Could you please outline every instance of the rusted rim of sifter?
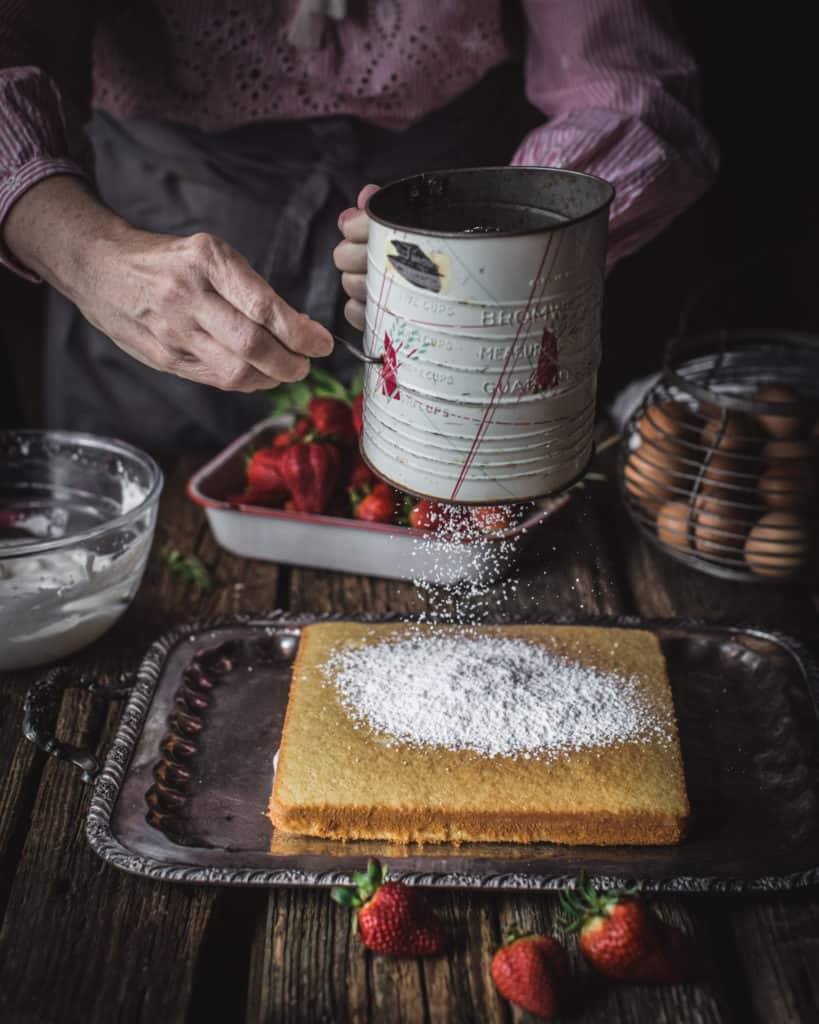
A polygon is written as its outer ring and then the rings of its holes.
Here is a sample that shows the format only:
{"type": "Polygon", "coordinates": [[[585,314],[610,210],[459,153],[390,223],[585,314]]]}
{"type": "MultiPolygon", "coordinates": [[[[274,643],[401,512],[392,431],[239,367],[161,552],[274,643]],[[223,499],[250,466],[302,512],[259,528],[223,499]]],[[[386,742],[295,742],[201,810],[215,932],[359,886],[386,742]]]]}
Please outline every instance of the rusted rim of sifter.
{"type": "Polygon", "coordinates": [[[482,241],[556,232],[576,225],[594,217],[607,208],[615,198],[616,190],[609,182],[597,176],[564,168],[531,166],[497,166],[489,167],[448,169],[432,172],[423,172],[390,182],[371,195],[364,207],[371,220],[394,230],[417,231],[425,236],[455,238],[466,240],[476,239],[482,241]],[[458,231],[446,231],[427,228],[421,229],[380,216],[373,209],[373,202],[377,206],[390,190],[408,186],[412,183],[431,183],[437,178],[447,178],[477,174],[489,175],[540,175],[547,174],[593,182],[604,190],[605,198],[584,214],[576,217],[570,217],[554,224],[523,228],[511,231],[494,231],[489,235],[458,231]]]}

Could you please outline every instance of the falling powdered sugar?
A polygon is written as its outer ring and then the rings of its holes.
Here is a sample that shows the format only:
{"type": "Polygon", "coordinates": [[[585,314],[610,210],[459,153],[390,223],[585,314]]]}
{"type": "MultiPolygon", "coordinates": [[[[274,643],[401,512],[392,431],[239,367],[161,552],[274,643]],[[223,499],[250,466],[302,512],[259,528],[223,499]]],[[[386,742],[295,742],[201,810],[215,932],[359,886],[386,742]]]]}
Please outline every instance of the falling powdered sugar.
{"type": "Polygon", "coordinates": [[[641,689],[638,679],[597,670],[551,653],[543,646],[518,639],[462,632],[384,640],[370,645],[338,647],[324,666],[326,680],[334,685],[345,708],[355,721],[389,737],[389,741],[471,751],[484,756],[546,756],[631,741],[646,742],[671,740],[671,723],[653,707],[641,689]]]}
{"type": "Polygon", "coordinates": [[[431,516],[434,528],[414,538],[412,558],[424,567],[426,575],[413,578],[414,587],[427,597],[427,609],[419,617],[419,621],[428,623],[457,622],[475,625],[503,611],[514,597],[519,585],[517,574],[512,571],[526,532],[525,528],[512,529],[529,505],[520,505],[512,512],[509,526],[499,523],[497,530],[474,519],[473,514],[464,506],[438,504],[438,513],[431,516]]]}

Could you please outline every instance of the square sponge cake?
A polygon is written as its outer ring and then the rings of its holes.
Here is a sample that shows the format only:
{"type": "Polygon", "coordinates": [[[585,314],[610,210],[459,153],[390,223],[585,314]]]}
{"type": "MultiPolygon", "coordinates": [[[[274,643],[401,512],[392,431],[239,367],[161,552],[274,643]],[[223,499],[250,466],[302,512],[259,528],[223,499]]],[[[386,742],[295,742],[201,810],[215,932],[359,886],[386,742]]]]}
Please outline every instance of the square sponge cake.
{"type": "Polygon", "coordinates": [[[435,625],[334,622],[305,626],[298,649],[269,810],[274,827],[287,832],[339,839],[382,839],[400,842],[551,842],[567,844],[674,844],[682,839],[689,813],[680,748],[664,657],[655,634],[644,631],[590,627],[523,625],[467,628],[435,625]]]}

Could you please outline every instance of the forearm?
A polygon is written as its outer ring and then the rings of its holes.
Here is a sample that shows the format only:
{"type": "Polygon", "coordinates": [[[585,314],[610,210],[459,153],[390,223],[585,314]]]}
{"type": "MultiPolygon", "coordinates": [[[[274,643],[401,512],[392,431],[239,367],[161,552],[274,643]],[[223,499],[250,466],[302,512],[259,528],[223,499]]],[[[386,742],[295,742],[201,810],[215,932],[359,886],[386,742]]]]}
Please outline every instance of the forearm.
{"type": "Polygon", "coordinates": [[[123,239],[135,230],[97,198],[86,182],[76,176],[54,175],[35,184],[16,201],[6,217],[3,233],[3,241],[10,252],[22,265],[73,300],[78,300],[101,250],[107,245],[123,239]]]}
{"type": "Polygon", "coordinates": [[[181,237],[136,229],[104,205],[83,181],[73,176],[52,176],[29,189],[11,207],[4,226],[4,244],[15,259],[70,298],[90,323],[132,357],[155,369],[170,372],[193,381],[230,390],[252,391],[303,378],[309,370],[309,358],[330,354],[333,339],[326,330],[289,307],[235,250],[219,239],[204,233],[181,237]]]}

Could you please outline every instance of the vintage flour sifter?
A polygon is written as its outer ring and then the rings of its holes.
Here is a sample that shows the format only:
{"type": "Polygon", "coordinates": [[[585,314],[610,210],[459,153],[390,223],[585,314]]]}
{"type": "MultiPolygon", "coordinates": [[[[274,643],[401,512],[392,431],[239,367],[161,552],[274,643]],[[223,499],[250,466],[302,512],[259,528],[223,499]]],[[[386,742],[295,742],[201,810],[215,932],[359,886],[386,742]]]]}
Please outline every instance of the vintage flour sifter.
{"type": "Polygon", "coordinates": [[[561,491],[583,474],[591,457],[608,216],[614,189],[601,179],[567,170],[531,168],[497,168],[451,171],[415,176],[386,186],[370,198],[365,353],[367,359],[361,451],[378,475],[411,493],[447,501],[490,503],[528,499],[561,491]]]}

